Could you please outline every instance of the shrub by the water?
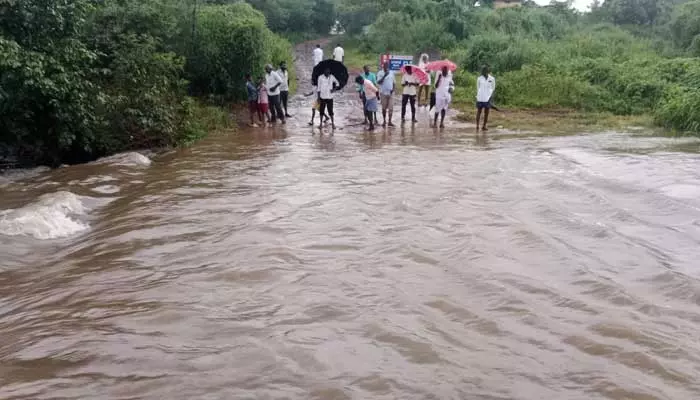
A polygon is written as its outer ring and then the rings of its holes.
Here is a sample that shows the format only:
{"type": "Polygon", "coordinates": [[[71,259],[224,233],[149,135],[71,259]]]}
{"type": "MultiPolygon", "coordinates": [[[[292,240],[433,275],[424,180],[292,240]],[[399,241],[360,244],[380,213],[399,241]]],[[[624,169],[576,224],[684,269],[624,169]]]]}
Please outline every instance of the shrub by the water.
{"type": "Polygon", "coordinates": [[[261,73],[264,62],[290,61],[290,44],[267,29],[265,17],[244,2],[226,6],[200,5],[193,43],[191,7],[189,3],[167,0],[121,0],[117,2],[95,2],[91,0],[23,0],[0,3],[0,146],[3,150],[2,156],[16,159],[22,164],[51,164],[82,162],[115,152],[138,148],[167,146],[188,143],[204,135],[214,121],[227,125],[222,112],[211,110],[187,96],[188,86],[195,93],[216,95],[226,100],[243,100],[245,95],[242,89],[243,75],[248,71],[261,73]]]}

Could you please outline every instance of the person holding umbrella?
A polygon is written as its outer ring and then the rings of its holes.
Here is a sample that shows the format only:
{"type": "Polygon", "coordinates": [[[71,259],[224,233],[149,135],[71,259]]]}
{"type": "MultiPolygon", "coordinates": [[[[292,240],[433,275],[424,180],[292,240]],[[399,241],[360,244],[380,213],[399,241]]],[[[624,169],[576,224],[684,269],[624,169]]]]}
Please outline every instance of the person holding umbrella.
{"type": "Polygon", "coordinates": [[[433,126],[437,126],[438,114],[441,117],[440,128],[444,128],[444,121],[447,110],[451,101],[451,95],[454,89],[454,84],[451,73],[450,75],[447,64],[441,68],[443,69],[436,79],[435,92],[436,97],[435,112],[433,126]]]}
{"type": "Polygon", "coordinates": [[[386,118],[388,111],[389,119],[388,127],[393,127],[392,119],[393,113],[393,100],[392,98],[395,87],[395,77],[394,72],[390,70],[389,62],[383,65],[383,70],[378,73],[377,78],[377,82],[380,87],[380,95],[383,119],[383,126],[387,126],[386,118]]]}
{"type": "Polygon", "coordinates": [[[265,86],[267,88],[271,114],[271,122],[275,123],[278,116],[282,124],[286,124],[285,118],[280,101],[280,88],[283,84],[283,80],[278,73],[274,71],[271,64],[267,64],[265,67],[266,76],[265,77],[265,86]]]}
{"type": "Polygon", "coordinates": [[[490,70],[488,66],[484,66],[482,69],[482,73],[477,80],[477,97],[476,95],[477,105],[476,127],[478,131],[481,117],[483,110],[484,118],[482,128],[483,132],[488,130],[487,126],[490,110],[493,106],[492,105],[493,96],[495,91],[495,78],[490,74],[490,70]]]}
{"type": "Polygon", "coordinates": [[[409,65],[404,68],[404,72],[402,82],[403,89],[401,111],[401,120],[403,124],[405,122],[406,108],[407,104],[410,102],[413,123],[417,123],[415,106],[417,89],[419,82],[418,77],[413,72],[413,67],[409,65]]]}
{"type": "Polygon", "coordinates": [[[423,53],[420,58],[418,66],[421,70],[425,72],[428,78],[426,83],[421,83],[418,89],[418,104],[420,108],[422,106],[427,107],[429,103],[430,94],[431,78],[431,74],[427,71],[426,66],[429,62],[429,58],[428,54],[423,53]]]}
{"type": "MultiPolygon", "coordinates": [[[[332,76],[330,68],[326,68],[323,75],[317,78],[317,84],[318,96],[320,107],[319,113],[322,117],[325,113],[326,109],[328,110],[328,115],[330,116],[332,129],[335,129],[334,119],[333,98],[333,93],[340,88],[340,84],[333,74],[332,76]]],[[[318,128],[322,129],[323,125],[322,120],[318,128]]]]}

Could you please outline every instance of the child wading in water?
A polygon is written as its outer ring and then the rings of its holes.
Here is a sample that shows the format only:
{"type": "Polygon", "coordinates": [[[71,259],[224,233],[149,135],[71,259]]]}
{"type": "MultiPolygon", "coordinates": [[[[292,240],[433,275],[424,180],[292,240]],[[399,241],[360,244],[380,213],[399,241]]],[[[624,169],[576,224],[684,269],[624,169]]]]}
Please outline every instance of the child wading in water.
{"type": "MultiPolygon", "coordinates": [[[[317,97],[312,105],[312,116],[311,120],[308,124],[309,126],[313,126],[314,125],[315,115],[317,110],[320,111],[320,105],[318,99],[318,92],[317,87],[313,87],[311,92],[303,95],[307,97],[314,95],[317,97]]],[[[319,118],[323,120],[323,122],[327,123],[329,121],[330,117],[324,113],[324,114],[319,116],[319,118]]]]}
{"type": "Polygon", "coordinates": [[[258,115],[262,125],[266,127],[269,121],[271,117],[269,107],[268,91],[265,85],[263,77],[258,77],[258,115]]]}

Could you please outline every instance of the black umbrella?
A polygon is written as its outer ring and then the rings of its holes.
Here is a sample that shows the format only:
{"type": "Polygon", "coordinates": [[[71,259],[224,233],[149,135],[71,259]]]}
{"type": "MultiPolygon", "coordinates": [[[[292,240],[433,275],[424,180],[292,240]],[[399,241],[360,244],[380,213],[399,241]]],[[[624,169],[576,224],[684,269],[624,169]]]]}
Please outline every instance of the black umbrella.
{"type": "Polygon", "coordinates": [[[329,69],[331,73],[336,79],[339,83],[340,87],[336,89],[338,90],[342,89],[347,83],[349,76],[347,68],[340,62],[330,59],[322,61],[314,67],[312,75],[312,83],[315,87],[318,83],[318,77],[324,74],[325,70],[329,69]]]}

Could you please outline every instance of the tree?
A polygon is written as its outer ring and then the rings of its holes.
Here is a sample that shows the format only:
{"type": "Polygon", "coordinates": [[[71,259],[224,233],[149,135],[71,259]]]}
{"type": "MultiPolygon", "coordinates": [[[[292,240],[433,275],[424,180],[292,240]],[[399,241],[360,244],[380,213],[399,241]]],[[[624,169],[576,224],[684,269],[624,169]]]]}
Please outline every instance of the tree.
{"type": "Polygon", "coordinates": [[[690,2],[676,6],[672,14],[672,18],[669,26],[673,37],[678,47],[689,50],[695,39],[700,33],[700,0],[695,0],[690,2]]]}
{"type": "Polygon", "coordinates": [[[655,0],[608,0],[603,3],[603,7],[615,23],[623,25],[629,24],[634,25],[650,25],[654,24],[661,13],[662,9],[659,1],[655,0]]]}

